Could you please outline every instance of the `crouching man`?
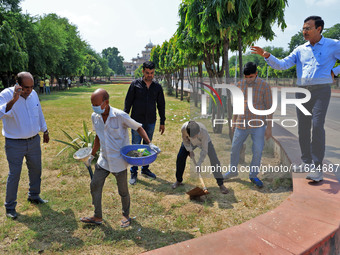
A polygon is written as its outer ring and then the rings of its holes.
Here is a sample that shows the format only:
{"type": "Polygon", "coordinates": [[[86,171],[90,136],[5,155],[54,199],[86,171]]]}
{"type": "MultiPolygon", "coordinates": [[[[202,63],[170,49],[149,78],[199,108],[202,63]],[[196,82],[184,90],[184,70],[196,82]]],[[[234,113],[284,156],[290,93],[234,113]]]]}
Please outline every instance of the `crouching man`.
{"type": "Polygon", "coordinates": [[[111,173],[115,176],[118,188],[118,192],[121,198],[123,219],[121,221],[121,227],[128,227],[132,221],[129,216],[130,208],[130,197],[127,182],[127,165],[120,153],[121,148],[129,144],[128,128],[136,130],[139,134],[148,144],[151,150],[159,151],[159,148],[151,143],[146,133],[141,124],[131,119],[129,115],[124,112],[109,105],[109,95],[105,89],[98,89],[91,95],[91,101],[94,113],[92,115],[92,122],[96,135],[92,151],[88,161],[89,165],[100,147],[100,153],[98,161],[95,167],[95,172],[90,186],[91,190],[92,200],[95,209],[93,217],[86,217],[79,219],[85,223],[102,224],[102,191],[106,177],[111,173]]]}
{"type": "MultiPolygon", "coordinates": [[[[176,182],[172,186],[173,190],[182,185],[184,169],[185,171],[186,160],[189,155],[193,159],[195,158],[194,149],[198,146],[201,150],[200,156],[195,169],[199,169],[204,161],[207,154],[210,160],[211,166],[215,166],[217,170],[220,163],[206,127],[201,123],[193,121],[188,122],[184,123],[181,129],[182,135],[182,143],[179,152],[177,156],[176,165],[176,182]]],[[[223,184],[223,177],[221,171],[214,171],[213,173],[222,194],[227,194],[228,192],[227,188],[223,184]]]]}

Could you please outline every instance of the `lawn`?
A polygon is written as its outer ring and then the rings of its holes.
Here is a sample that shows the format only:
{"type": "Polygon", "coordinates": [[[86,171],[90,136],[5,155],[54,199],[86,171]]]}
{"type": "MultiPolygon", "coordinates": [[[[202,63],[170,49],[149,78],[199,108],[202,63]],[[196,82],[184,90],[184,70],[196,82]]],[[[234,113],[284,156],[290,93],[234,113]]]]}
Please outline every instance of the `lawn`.
{"type": "MultiPolygon", "coordinates": [[[[109,92],[111,106],[122,109],[128,85],[98,85],[90,87],[71,88],[71,91],[55,92],[48,96],[44,95],[40,97],[43,110],[50,133],[51,143],[42,145],[43,163],[42,190],[42,198],[50,200],[46,205],[35,206],[27,202],[28,180],[27,169],[24,165],[19,186],[17,211],[19,215],[15,221],[5,218],[4,201],[8,169],[5,153],[0,153],[0,189],[2,196],[0,203],[0,254],[36,254],[37,252],[47,254],[63,253],[68,254],[136,254],[197,237],[243,223],[278,206],[291,193],[291,179],[276,175],[259,176],[264,180],[264,189],[258,189],[249,182],[246,173],[232,181],[225,183],[230,192],[227,196],[220,194],[214,178],[205,176],[205,181],[210,193],[202,202],[190,201],[185,192],[199,185],[199,181],[190,171],[190,161],[188,160],[184,180],[185,185],[173,191],[171,185],[175,180],[175,167],[177,153],[181,143],[181,125],[190,118],[190,103],[166,96],[166,130],[162,136],[158,133],[159,122],[157,122],[153,143],[160,147],[162,152],[149,168],[158,175],[156,181],[139,176],[139,180],[136,186],[130,186],[132,226],[121,230],[119,223],[121,216],[121,205],[114,176],[110,175],[107,179],[103,192],[103,210],[104,224],[100,226],[85,225],[79,221],[80,217],[93,215],[93,210],[89,188],[90,178],[85,166],[72,158],[73,151],[69,150],[57,157],[55,156],[64,146],[52,139],[66,140],[61,129],[74,136],[82,131],[83,120],[92,129],[90,117],[92,112],[90,101],[90,95],[96,88],[103,87],[109,92]]],[[[222,165],[228,165],[231,147],[226,127],[221,134],[212,134],[209,119],[202,120],[208,128],[222,165]]],[[[281,164],[269,148],[265,148],[262,163],[274,165],[281,164]]],[[[248,140],[246,164],[252,159],[248,140]]],[[[4,137],[0,137],[0,146],[4,149],[4,137]]]]}

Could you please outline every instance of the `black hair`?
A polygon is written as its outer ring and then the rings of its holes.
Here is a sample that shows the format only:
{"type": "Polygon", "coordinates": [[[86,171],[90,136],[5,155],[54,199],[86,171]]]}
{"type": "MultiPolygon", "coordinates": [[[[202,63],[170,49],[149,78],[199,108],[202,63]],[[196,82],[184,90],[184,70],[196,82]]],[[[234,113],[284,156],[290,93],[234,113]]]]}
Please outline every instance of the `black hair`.
{"type": "Polygon", "coordinates": [[[315,28],[318,29],[316,28],[321,27],[321,29],[320,33],[322,33],[324,26],[324,22],[320,16],[311,16],[307,17],[304,21],[304,23],[305,23],[310,20],[314,20],[315,22],[315,28]]]}
{"type": "Polygon", "coordinates": [[[256,64],[252,62],[249,62],[244,65],[244,69],[243,71],[244,75],[248,75],[253,74],[257,72],[257,66],[256,64]]]}
{"type": "Polygon", "coordinates": [[[28,78],[32,78],[30,79],[34,80],[32,75],[30,74],[32,73],[26,72],[21,72],[17,74],[17,81],[20,86],[22,85],[22,83],[23,79],[28,78]]]}
{"type": "Polygon", "coordinates": [[[189,121],[187,125],[186,130],[189,136],[192,137],[196,136],[200,131],[200,128],[198,124],[196,123],[198,122],[193,121],[189,121]]]}
{"type": "Polygon", "coordinates": [[[143,70],[147,69],[146,68],[151,70],[154,69],[155,69],[155,64],[151,61],[147,61],[143,63],[143,70]]]}

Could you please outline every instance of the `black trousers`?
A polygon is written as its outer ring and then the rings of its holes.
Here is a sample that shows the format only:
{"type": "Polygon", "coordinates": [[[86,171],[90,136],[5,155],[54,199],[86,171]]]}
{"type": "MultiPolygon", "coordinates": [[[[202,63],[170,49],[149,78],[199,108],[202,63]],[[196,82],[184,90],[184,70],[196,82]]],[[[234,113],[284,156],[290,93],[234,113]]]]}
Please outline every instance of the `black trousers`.
{"type": "MultiPolygon", "coordinates": [[[[185,168],[187,158],[190,154],[182,143],[179,151],[177,156],[176,165],[176,178],[178,182],[182,182],[183,180],[183,175],[185,168]]],[[[212,142],[210,141],[208,145],[208,156],[210,160],[211,166],[220,166],[220,162],[218,158],[212,142]]],[[[223,184],[223,177],[221,172],[215,171],[213,173],[218,185],[219,186],[223,184]]]]}

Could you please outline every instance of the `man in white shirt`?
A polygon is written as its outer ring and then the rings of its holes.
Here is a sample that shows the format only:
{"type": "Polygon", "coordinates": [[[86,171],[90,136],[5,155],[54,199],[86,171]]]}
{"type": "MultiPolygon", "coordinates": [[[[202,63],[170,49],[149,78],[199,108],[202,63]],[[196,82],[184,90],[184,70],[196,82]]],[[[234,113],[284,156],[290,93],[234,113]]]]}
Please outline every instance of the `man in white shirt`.
{"type": "Polygon", "coordinates": [[[9,166],[9,172],[6,189],[6,200],[5,204],[7,217],[15,219],[18,216],[15,209],[17,202],[16,203],[18,187],[22,166],[23,159],[25,156],[29,175],[29,186],[28,201],[37,204],[42,204],[48,202],[40,198],[41,174],[41,152],[39,132],[44,132],[43,139],[44,144],[49,142],[49,136],[46,123],[42,111],[37,93],[33,89],[34,83],[33,76],[27,72],[22,72],[17,75],[17,80],[18,84],[13,87],[7,88],[0,93],[0,118],[3,122],[3,126],[2,133],[5,138],[5,146],[6,154],[9,166]]]}
{"type": "Polygon", "coordinates": [[[81,218],[80,220],[85,223],[102,224],[102,207],[101,203],[103,186],[106,178],[111,172],[117,180],[118,192],[121,197],[123,218],[121,221],[121,227],[129,227],[131,220],[129,216],[130,204],[130,199],[127,182],[127,169],[128,163],[123,158],[120,153],[121,148],[129,144],[128,128],[136,130],[141,137],[147,142],[152,150],[160,151],[158,147],[152,144],[141,124],[135,121],[126,113],[109,105],[109,94],[103,89],[98,89],[91,95],[91,101],[93,109],[92,120],[93,126],[96,132],[96,135],[91,155],[88,162],[90,164],[99,148],[100,152],[99,158],[95,167],[95,172],[90,187],[91,188],[92,202],[95,208],[94,216],[81,218]]]}
{"type": "Polygon", "coordinates": [[[182,184],[183,179],[183,175],[185,168],[186,160],[189,155],[191,159],[195,158],[194,150],[197,146],[201,149],[200,156],[195,167],[196,169],[200,169],[203,162],[207,154],[210,160],[211,166],[215,167],[215,171],[213,173],[222,194],[227,194],[228,192],[227,188],[223,185],[223,177],[221,172],[217,170],[217,166],[220,166],[220,163],[206,127],[201,123],[193,121],[188,122],[184,123],[181,129],[182,137],[182,143],[179,151],[177,156],[176,165],[176,182],[172,186],[173,189],[175,189],[182,184]]]}

